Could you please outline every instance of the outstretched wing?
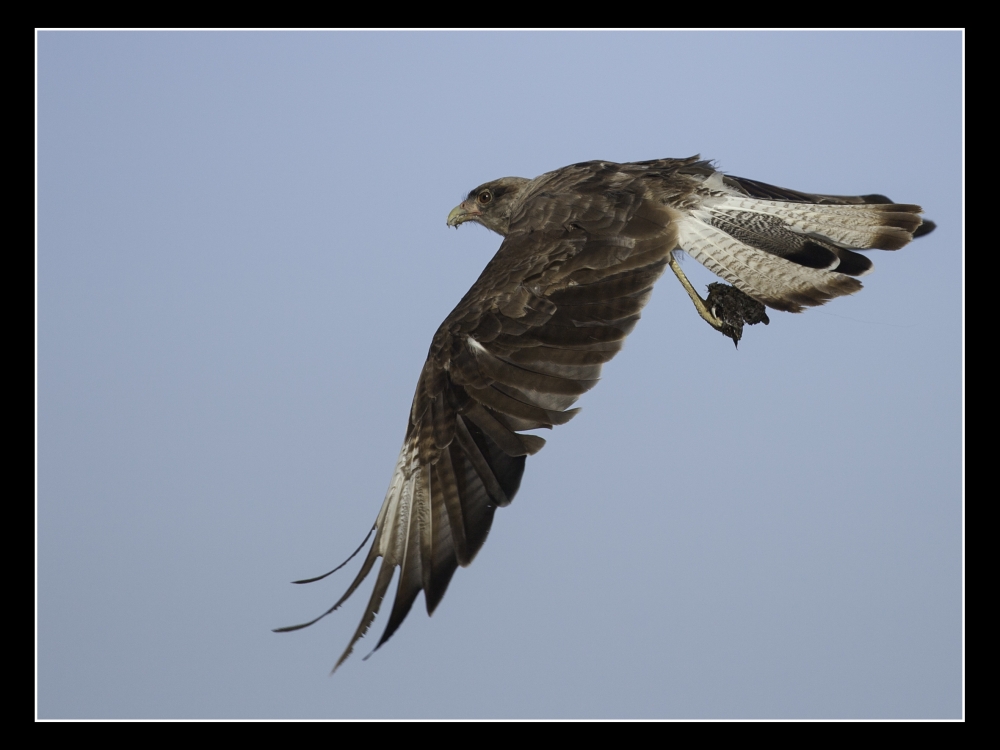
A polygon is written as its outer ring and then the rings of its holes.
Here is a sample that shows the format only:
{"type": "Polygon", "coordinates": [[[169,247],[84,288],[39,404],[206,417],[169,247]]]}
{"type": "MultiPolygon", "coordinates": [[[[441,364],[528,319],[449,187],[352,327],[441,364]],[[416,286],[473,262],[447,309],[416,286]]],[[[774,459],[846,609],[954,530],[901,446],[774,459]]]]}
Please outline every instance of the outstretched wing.
{"type": "MultiPolygon", "coordinates": [[[[382,560],[370,600],[351,641],[334,668],[344,662],[375,619],[396,570],[400,577],[388,622],[376,649],[392,636],[422,590],[430,614],[440,602],[457,567],[470,564],[487,537],[496,508],[511,503],[519,487],[526,456],[540,450],[545,440],[525,432],[564,423],[575,415],[574,402],[598,381],[602,365],[619,351],[675,248],[681,248],[753,299],[780,310],[795,311],[862,288],[856,277],[869,272],[873,264],[856,249],[897,249],[934,226],[921,222],[919,206],[891,203],[883,196],[829,196],[805,194],[722,174],[694,157],[627,164],[592,162],[570,166],[523,184],[502,246],[470,290],[437,331],[418,382],[405,437],[386,496],[373,528],[376,536],[359,573],[340,600],[321,617],[337,609],[382,560]]],[[[296,630],[317,620],[280,630],[296,630]]]]}
{"type": "Polygon", "coordinates": [[[388,623],[376,649],[389,639],[403,621],[421,589],[430,614],[440,602],[457,567],[470,564],[487,537],[496,508],[509,504],[518,490],[526,457],[544,446],[543,438],[523,432],[565,423],[575,415],[575,400],[597,383],[603,365],[622,348],[677,242],[668,209],[658,200],[649,200],[645,186],[638,178],[615,185],[613,192],[595,176],[601,168],[592,164],[559,171],[557,184],[543,178],[513,221],[503,245],[470,290],[437,331],[419,379],[406,434],[385,500],[374,525],[375,539],[354,582],[326,615],[346,601],[382,557],[374,589],[359,625],[335,669],[350,655],[355,644],[370,629],[397,567],[399,581],[388,623]]]}

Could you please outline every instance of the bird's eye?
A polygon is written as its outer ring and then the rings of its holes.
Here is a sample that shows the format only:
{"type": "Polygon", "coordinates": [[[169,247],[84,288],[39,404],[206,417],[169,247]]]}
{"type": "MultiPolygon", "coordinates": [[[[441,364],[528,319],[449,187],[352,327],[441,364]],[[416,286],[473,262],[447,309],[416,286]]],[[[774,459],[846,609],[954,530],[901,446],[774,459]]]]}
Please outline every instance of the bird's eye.
{"type": "Polygon", "coordinates": [[[491,202],[492,198],[492,193],[488,190],[483,190],[477,195],[477,200],[480,205],[485,205],[491,202]]]}

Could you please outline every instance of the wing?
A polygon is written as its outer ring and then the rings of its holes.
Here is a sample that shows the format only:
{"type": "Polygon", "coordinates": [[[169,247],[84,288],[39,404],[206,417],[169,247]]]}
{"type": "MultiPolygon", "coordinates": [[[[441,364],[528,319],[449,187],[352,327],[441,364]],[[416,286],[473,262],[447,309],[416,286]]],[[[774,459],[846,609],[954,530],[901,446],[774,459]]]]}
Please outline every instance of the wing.
{"type": "MultiPolygon", "coordinates": [[[[436,333],[417,385],[404,442],[384,502],[374,525],[375,539],[358,574],[344,595],[322,616],[339,608],[382,559],[364,616],[334,670],[346,659],[374,621],[397,567],[399,582],[386,628],[375,649],[387,641],[403,621],[421,590],[430,615],[441,600],[457,567],[469,565],[487,538],[496,508],[509,505],[518,490],[527,456],[540,450],[545,440],[523,432],[563,424],[575,416],[574,402],[598,381],[603,363],[614,357],[635,324],[677,241],[668,209],[635,177],[609,188],[598,165],[568,167],[525,200],[496,256],[436,333]]],[[[314,621],[282,630],[303,628],[314,621]]]]}
{"type": "Polygon", "coordinates": [[[795,311],[862,288],[856,277],[871,271],[871,262],[854,250],[871,248],[896,249],[934,225],[921,223],[919,206],[892,204],[883,196],[824,196],[801,193],[724,175],[696,157],[625,164],[590,162],[567,167],[530,181],[512,211],[506,240],[474,285],[437,331],[419,379],[405,436],[388,491],[374,526],[375,538],[356,578],[335,605],[315,620],[280,631],[304,628],[341,606],[382,559],[364,616],[334,670],[347,658],[374,621],[398,567],[398,585],[386,628],[375,649],[385,643],[402,623],[421,590],[430,615],[441,600],[457,567],[469,565],[487,538],[496,508],[510,504],[519,487],[527,456],[540,450],[545,440],[525,432],[568,422],[576,412],[572,404],[598,381],[602,365],[620,350],[675,248],[680,247],[749,296],[773,308],[795,311]]]}

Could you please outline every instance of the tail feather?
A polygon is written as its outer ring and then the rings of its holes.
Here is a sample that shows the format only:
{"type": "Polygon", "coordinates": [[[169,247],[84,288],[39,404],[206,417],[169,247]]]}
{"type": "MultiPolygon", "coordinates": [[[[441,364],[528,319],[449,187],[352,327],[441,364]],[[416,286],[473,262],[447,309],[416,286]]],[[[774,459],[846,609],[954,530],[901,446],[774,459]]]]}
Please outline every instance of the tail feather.
{"type": "Polygon", "coordinates": [[[770,229],[778,222],[787,230],[798,235],[817,236],[853,249],[898,249],[911,241],[913,232],[922,224],[919,206],[904,204],[823,205],[762,200],[737,196],[731,196],[720,199],[709,199],[698,212],[711,221],[726,221],[740,225],[762,225],[760,229],[770,229]]]}
{"type": "Polygon", "coordinates": [[[680,220],[678,247],[745,293],[772,308],[795,312],[862,289],[857,277],[870,273],[874,266],[868,258],[854,251],[870,249],[896,250],[933,228],[931,222],[923,223],[918,205],[892,203],[884,196],[826,196],[806,194],[715,173],[705,178],[698,191],[699,205],[680,220]]]}
{"type": "Polygon", "coordinates": [[[835,297],[854,293],[862,288],[861,283],[853,277],[835,272],[804,267],[789,260],[745,244],[714,226],[694,220],[687,220],[681,231],[681,247],[696,260],[745,293],[772,308],[792,312],[799,312],[806,307],[820,305],[835,297]]]}

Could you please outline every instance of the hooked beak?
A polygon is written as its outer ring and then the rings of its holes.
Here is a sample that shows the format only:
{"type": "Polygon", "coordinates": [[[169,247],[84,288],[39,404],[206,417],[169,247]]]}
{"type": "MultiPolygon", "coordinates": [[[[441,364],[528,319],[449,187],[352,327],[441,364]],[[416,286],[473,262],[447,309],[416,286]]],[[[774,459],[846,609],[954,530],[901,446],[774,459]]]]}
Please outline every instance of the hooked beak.
{"type": "Polygon", "coordinates": [[[467,200],[455,207],[449,214],[447,218],[447,226],[457,228],[459,224],[473,219],[482,214],[481,210],[474,203],[467,200]]]}

